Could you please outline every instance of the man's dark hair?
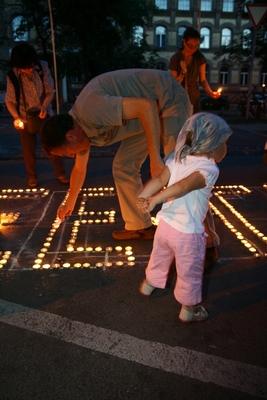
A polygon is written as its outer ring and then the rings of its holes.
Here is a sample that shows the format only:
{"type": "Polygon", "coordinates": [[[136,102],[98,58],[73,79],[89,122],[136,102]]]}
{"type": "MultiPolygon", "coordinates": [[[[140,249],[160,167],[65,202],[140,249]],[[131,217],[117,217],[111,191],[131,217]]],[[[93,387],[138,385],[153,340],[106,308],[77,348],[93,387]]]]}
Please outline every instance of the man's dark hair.
{"type": "Polygon", "coordinates": [[[201,36],[199,32],[193,28],[191,27],[189,27],[184,31],[183,38],[185,41],[189,39],[196,39],[201,40],[201,36]]]}
{"type": "Polygon", "coordinates": [[[10,64],[12,68],[28,68],[32,67],[37,64],[38,64],[39,59],[37,54],[33,46],[28,43],[24,42],[17,44],[12,50],[10,60],[10,64]]]}
{"type": "Polygon", "coordinates": [[[52,117],[46,120],[41,130],[41,138],[42,144],[46,151],[49,153],[53,148],[62,146],[66,141],[66,133],[74,127],[74,122],[72,117],[68,114],[59,114],[52,117]]]}

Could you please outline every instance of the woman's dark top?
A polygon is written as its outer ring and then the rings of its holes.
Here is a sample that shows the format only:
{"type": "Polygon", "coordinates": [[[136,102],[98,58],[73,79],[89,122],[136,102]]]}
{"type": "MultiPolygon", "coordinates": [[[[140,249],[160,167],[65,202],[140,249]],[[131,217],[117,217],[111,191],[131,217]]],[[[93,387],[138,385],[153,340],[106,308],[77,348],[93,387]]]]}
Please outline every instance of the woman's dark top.
{"type": "MultiPolygon", "coordinates": [[[[194,108],[194,113],[199,111],[199,99],[200,95],[199,86],[199,69],[202,64],[206,64],[206,60],[203,54],[198,50],[193,54],[191,63],[187,67],[187,72],[184,79],[181,83],[183,87],[187,90],[190,100],[194,108]]],[[[170,58],[169,70],[177,71],[178,76],[181,72],[181,68],[180,63],[183,59],[182,49],[178,49],[174,55],[170,58]]]]}

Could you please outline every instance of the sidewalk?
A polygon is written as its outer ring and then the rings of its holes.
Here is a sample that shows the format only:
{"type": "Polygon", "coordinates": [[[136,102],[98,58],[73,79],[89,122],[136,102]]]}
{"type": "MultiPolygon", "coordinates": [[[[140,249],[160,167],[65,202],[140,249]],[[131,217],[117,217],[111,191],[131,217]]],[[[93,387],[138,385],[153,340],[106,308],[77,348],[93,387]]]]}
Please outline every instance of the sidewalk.
{"type": "MultiPolygon", "coordinates": [[[[151,251],[152,241],[114,241],[110,232],[123,226],[116,195],[111,191],[102,197],[89,195],[113,184],[111,172],[112,158],[115,148],[95,149],[90,160],[84,191],[80,193],[73,215],[57,228],[53,226],[57,208],[65,196],[67,188],[59,185],[52,175],[50,163],[39,152],[38,159],[38,178],[45,191],[20,191],[25,185],[24,170],[17,133],[11,128],[9,120],[0,119],[0,210],[4,213],[20,213],[16,220],[4,226],[0,233],[0,367],[3,377],[0,383],[0,391],[6,400],[79,400],[83,399],[120,400],[163,400],[192,399],[249,400],[267,397],[267,327],[266,312],[267,302],[266,235],[267,166],[262,163],[263,145],[266,139],[266,124],[237,121],[231,125],[234,131],[229,141],[229,154],[219,167],[221,171],[212,203],[217,210],[215,217],[216,228],[221,240],[219,261],[209,275],[204,276],[204,303],[210,314],[208,321],[198,324],[183,324],[178,321],[179,306],[173,296],[175,273],[173,268],[168,288],[155,291],[150,298],[145,298],[137,292],[151,251]],[[115,222],[107,223],[100,219],[103,213],[115,211],[115,222]],[[126,256],[126,246],[132,250],[131,261],[126,256]],[[248,246],[255,246],[256,252],[251,252],[248,246]]],[[[69,172],[73,161],[65,160],[69,172]]]]}
{"type": "MultiPolygon", "coordinates": [[[[247,154],[262,155],[265,140],[267,140],[267,121],[258,121],[250,120],[246,121],[233,111],[221,111],[223,112],[218,112],[229,124],[235,132],[242,136],[242,142],[230,143],[229,154],[238,154],[249,155],[247,154]],[[255,141],[255,135],[261,136],[261,140],[255,141]]],[[[2,113],[0,116],[0,160],[17,159],[22,159],[19,135],[12,125],[12,121],[7,113],[2,113]]],[[[92,157],[113,157],[118,145],[109,146],[100,148],[92,148],[92,157]]],[[[46,157],[41,148],[40,143],[39,142],[37,149],[37,158],[42,159],[46,157]]]]}

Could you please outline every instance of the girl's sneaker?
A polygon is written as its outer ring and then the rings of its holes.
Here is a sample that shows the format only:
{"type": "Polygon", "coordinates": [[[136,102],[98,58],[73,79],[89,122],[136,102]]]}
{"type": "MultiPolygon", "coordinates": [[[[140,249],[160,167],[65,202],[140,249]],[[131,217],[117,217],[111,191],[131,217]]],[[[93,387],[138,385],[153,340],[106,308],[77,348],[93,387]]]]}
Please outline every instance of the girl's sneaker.
{"type": "Polygon", "coordinates": [[[146,296],[150,296],[153,291],[154,291],[155,287],[149,284],[146,279],[141,283],[141,284],[139,289],[140,293],[146,296]]]}
{"type": "Polygon", "coordinates": [[[197,306],[190,306],[192,307],[186,306],[182,306],[179,316],[179,319],[183,322],[198,322],[205,321],[208,317],[208,313],[206,309],[204,307],[200,305],[195,305],[197,306]]]}

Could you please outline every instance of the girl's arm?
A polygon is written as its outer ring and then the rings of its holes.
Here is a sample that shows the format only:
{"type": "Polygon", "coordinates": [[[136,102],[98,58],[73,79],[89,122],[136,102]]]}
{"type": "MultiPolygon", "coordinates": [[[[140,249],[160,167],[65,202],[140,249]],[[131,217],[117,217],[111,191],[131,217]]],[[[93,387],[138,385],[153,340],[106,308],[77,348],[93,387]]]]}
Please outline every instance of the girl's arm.
{"type": "Polygon", "coordinates": [[[137,207],[141,212],[146,213],[152,210],[152,207],[150,210],[150,202],[151,196],[161,190],[168,182],[170,177],[170,173],[169,168],[165,166],[163,170],[159,176],[150,180],[145,186],[139,195],[137,201],[137,207]]]}
{"type": "Polygon", "coordinates": [[[170,173],[169,168],[165,166],[161,174],[157,177],[150,180],[145,186],[142,191],[139,195],[138,198],[144,198],[146,199],[158,192],[168,183],[170,177],[170,173]]]}
{"type": "Polygon", "coordinates": [[[175,183],[168,187],[164,190],[156,194],[148,199],[149,205],[148,211],[152,211],[154,207],[158,204],[174,199],[179,198],[189,193],[194,190],[200,189],[206,186],[205,178],[203,176],[200,172],[193,172],[192,174],[185,178],[175,183]]]}

